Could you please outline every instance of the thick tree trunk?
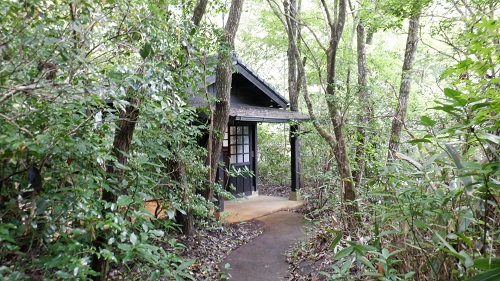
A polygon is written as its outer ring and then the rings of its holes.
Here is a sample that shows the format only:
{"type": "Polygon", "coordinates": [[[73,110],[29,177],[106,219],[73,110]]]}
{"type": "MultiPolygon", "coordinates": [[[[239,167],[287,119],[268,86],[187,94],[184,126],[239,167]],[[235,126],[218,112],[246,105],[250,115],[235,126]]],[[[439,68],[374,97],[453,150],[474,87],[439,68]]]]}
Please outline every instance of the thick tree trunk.
{"type": "Polygon", "coordinates": [[[388,153],[387,157],[388,161],[393,160],[395,152],[399,152],[400,141],[402,128],[406,117],[412,81],[411,77],[411,73],[417,50],[419,29],[420,13],[416,13],[409,18],[409,26],[405,52],[403,68],[397,108],[392,122],[391,133],[388,146],[388,153]]]}
{"type": "Polygon", "coordinates": [[[358,124],[357,133],[357,138],[355,160],[357,164],[357,168],[353,173],[353,177],[357,188],[360,187],[364,174],[366,152],[365,154],[366,146],[366,132],[365,127],[369,122],[369,118],[372,114],[372,108],[368,101],[369,93],[368,89],[367,76],[366,51],[365,48],[366,41],[365,37],[366,37],[365,29],[362,22],[359,22],[356,29],[357,35],[358,85],[359,89],[358,91],[359,109],[357,119],[358,124]]]}
{"type": "MultiPolygon", "coordinates": [[[[210,139],[212,151],[210,157],[207,161],[210,167],[209,176],[209,182],[214,182],[217,172],[219,160],[222,148],[223,137],[226,131],[229,118],[230,106],[230,95],[232,76],[231,66],[232,60],[232,52],[234,49],[234,41],[241,17],[243,4],[244,0],[232,0],[228,18],[225,27],[225,34],[219,55],[219,60],[216,69],[216,101],[214,114],[213,127],[214,133],[212,133],[210,139]]],[[[201,192],[205,199],[209,201],[213,201],[213,191],[210,187],[201,192]]]]}
{"type": "MultiPolygon", "coordinates": [[[[113,148],[113,154],[121,165],[127,166],[128,162],[128,159],[126,155],[129,153],[133,135],[135,130],[136,123],[139,116],[139,107],[142,101],[141,99],[133,97],[127,99],[129,103],[125,110],[120,112],[119,119],[114,137],[113,148]]],[[[111,190],[103,189],[102,199],[108,202],[116,203],[119,194],[126,194],[127,192],[126,188],[122,186],[122,184],[124,177],[124,170],[116,168],[113,163],[108,163],[106,170],[109,176],[114,176],[118,183],[118,190],[111,190]]],[[[101,275],[92,277],[92,279],[102,281],[107,280],[108,261],[103,257],[99,257],[93,254],[91,268],[101,275]]],[[[101,232],[93,243],[97,253],[101,249],[106,247],[106,242],[104,236],[101,232]]]]}

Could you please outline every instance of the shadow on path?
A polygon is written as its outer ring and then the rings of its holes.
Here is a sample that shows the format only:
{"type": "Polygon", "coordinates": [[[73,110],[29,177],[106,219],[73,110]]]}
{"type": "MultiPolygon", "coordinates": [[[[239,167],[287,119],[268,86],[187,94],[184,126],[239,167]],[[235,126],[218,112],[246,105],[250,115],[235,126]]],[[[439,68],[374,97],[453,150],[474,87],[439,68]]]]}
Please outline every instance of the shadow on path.
{"type": "Polygon", "coordinates": [[[288,280],[290,276],[288,272],[288,264],[283,253],[300,238],[305,238],[304,228],[303,227],[306,222],[303,218],[301,214],[283,211],[268,215],[264,216],[257,220],[264,222],[264,229],[263,234],[257,237],[250,242],[234,250],[222,264],[230,263],[231,267],[229,271],[231,275],[230,280],[239,281],[255,281],[288,280]]]}

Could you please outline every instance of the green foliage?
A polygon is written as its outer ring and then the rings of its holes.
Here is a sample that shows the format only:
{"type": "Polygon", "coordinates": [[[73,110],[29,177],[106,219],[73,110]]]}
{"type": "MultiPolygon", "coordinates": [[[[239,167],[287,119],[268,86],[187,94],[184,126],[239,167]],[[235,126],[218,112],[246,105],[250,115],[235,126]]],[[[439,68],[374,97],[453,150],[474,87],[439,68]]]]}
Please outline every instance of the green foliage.
{"type": "Polygon", "coordinates": [[[432,1],[428,0],[403,1],[399,0],[392,0],[370,1],[365,0],[363,1],[359,1],[360,6],[359,15],[369,32],[380,32],[384,30],[397,29],[401,29],[404,21],[414,14],[420,13],[425,9],[431,5],[432,1]]]}
{"type": "Polygon", "coordinates": [[[290,178],[289,173],[290,154],[289,141],[289,129],[287,124],[283,125],[277,125],[263,124],[259,126],[259,134],[258,138],[259,152],[258,158],[259,164],[259,176],[262,184],[277,185],[289,185],[290,178]]]}
{"type": "MultiPolygon", "coordinates": [[[[215,40],[210,32],[197,33],[188,20],[192,9],[182,4],[150,1],[58,1],[54,2],[34,1],[27,3],[8,1],[0,7],[0,133],[0,279],[25,280],[32,278],[86,280],[97,274],[90,269],[93,257],[103,258],[124,274],[139,272],[138,279],[149,277],[153,280],[161,276],[178,280],[192,279],[187,272],[189,265],[159,245],[169,239],[168,232],[178,228],[173,221],[156,219],[144,209],[144,200],[162,199],[165,204],[181,213],[190,210],[199,215],[206,215],[212,206],[193,192],[196,187],[205,185],[204,149],[196,144],[204,126],[198,123],[195,110],[188,105],[191,92],[204,77],[198,65],[192,58],[212,48],[215,40]],[[127,163],[120,163],[113,153],[115,130],[121,120],[119,113],[129,106],[131,96],[142,101],[136,109],[140,112],[127,163]],[[120,195],[116,203],[104,201],[100,198],[104,189],[120,195]],[[177,179],[173,167],[186,166],[186,183],[177,179]],[[123,171],[123,180],[118,181],[108,168],[123,171]],[[119,194],[119,190],[126,190],[127,194],[119,194]]],[[[175,241],[171,241],[173,247],[179,247],[175,241]]]]}
{"type": "Polygon", "coordinates": [[[500,173],[499,140],[498,135],[500,124],[497,113],[500,109],[497,81],[491,75],[497,66],[491,65],[490,61],[498,61],[498,43],[490,39],[498,37],[496,21],[481,19],[469,24],[471,32],[462,33],[463,38],[468,38],[463,51],[470,55],[445,71],[445,77],[454,77],[453,88],[445,88],[443,98],[436,101],[436,105],[419,120],[420,136],[408,142],[406,153],[397,155],[400,160],[369,180],[368,204],[364,212],[370,214],[371,228],[367,230],[370,234],[368,241],[352,242],[341,239],[339,234],[334,238],[330,248],[336,252],[331,271],[324,274],[332,278],[347,278],[351,272],[361,269],[365,276],[382,280],[403,280],[407,279],[430,280],[498,280],[498,260],[500,246],[499,205],[500,192],[499,185],[500,173]],[[357,257],[358,252],[354,251],[355,245],[368,245],[376,249],[364,254],[373,267],[357,257]],[[491,48],[489,42],[496,46],[491,48]]]}
{"type": "Polygon", "coordinates": [[[468,281],[487,280],[497,280],[500,276],[500,258],[493,258],[489,257],[491,258],[482,258],[474,260],[474,266],[479,269],[484,270],[486,271],[484,272],[479,274],[471,278],[467,279],[468,281]]]}
{"type": "MultiPolygon", "coordinates": [[[[441,101],[437,109],[461,118],[459,122],[427,135],[424,142],[416,143],[427,151],[424,158],[417,160],[407,155],[397,156],[404,162],[396,163],[374,182],[369,196],[379,202],[368,206],[375,215],[372,219],[375,228],[367,244],[346,241],[347,246],[341,246],[341,232],[333,239],[330,249],[336,251],[333,273],[323,273],[332,280],[348,275],[352,267],[362,268],[366,276],[375,277],[381,280],[405,280],[415,278],[422,280],[460,280],[474,275],[480,270],[486,270],[468,280],[494,280],[498,275],[498,252],[500,247],[498,217],[500,212],[498,202],[500,192],[498,181],[500,174],[500,159],[489,149],[498,144],[495,137],[490,136],[492,130],[498,130],[497,126],[492,126],[491,119],[483,120],[484,107],[476,107],[476,98],[451,89],[445,89],[446,98],[441,101]],[[357,247],[367,250],[361,252],[357,247]]],[[[429,128],[439,127],[436,122],[425,116],[421,121],[429,128]]]]}
{"type": "MultiPolygon", "coordinates": [[[[345,26],[355,26],[357,19],[365,24],[368,33],[377,33],[373,45],[367,46],[369,88],[371,95],[369,104],[373,106],[373,120],[368,124],[357,124],[356,113],[360,110],[356,100],[355,66],[353,29],[344,31],[339,53],[337,96],[334,101],[342,110],[345,123],[344,131],[353,155],[357,139],[357,127],[366,128],[367,136],[365,181],[361,182],[359,203],[366,223],[358,229],[349,229],[351,236],[334,232],[326,243],[333,253],[331,261],[319,259],[316,264],[329,262],[334,266],[324,274],[333,280],[361,278],[383,280],[463,280],[478,275],[473,280],[496,275],[495,268],[485,268],[479,261],[499,257],[499,174],[500,124],[498,115],[500,102],[498,93],[499,21],[491,15],[498,14],[498,3],[490,1],[444,1],[433,3],[429,1],[361,1],[354,4],[354,19],[345,26]],[[415,69],[416,85],[405,123],[405,133],[398,160],[387,168],[385,162],[388,125],[396,99],[387,97],[396,96],[400,73],[393,71],[400,68],[404,42],[391,31],[401,27],[405,19],[417,12],[423,12],[420,47],[415,69]],[[361,241],[353,242],[359,232],[366,234],[361,241]],[[367,251],[355,251],[357,245],[371,248],[367,251]]],[[[328,145],[315,133],[301,134],[305,182],[312,187],[315,198],[310,199],[316,209],[310,213],[316,224],[315,231],[323,233],[325,224],[333,225],[342,224],[342,209],[336,167],[328,162],[333,156],[328,145]]],[[[303,4],[300,14],[303,40],[300,47],[307,59],[309,90],[319,122],[330,130],[320,79],[326,68],[323,51],[312,34],[318,37],[321,44],[326,45],[327,36],[318,0],[303,4]]],[[[260,169],[260,176],[281,171],[279,150],[284,150],[284,144],[275,148],[276,163],[263,159],[270,166],[260,169]]],[[[279,36],[270,36],[259,42],[284,50],[287,42],[279,42],[279,36]]],[[[265,25],[273,29],[268,34],[279,34],[272,19],[267,19],[265,25]]],[[[272,139],[277,143],[286,143],[279,134],[272,139]]],[[[301,128],[307,132],[311,131],[310,124],[302,124],[301,128]]],[[[321,252],[327,248],[323,245],[314,249],[321,252]]],[[[276,83],[286,84],[285,80],[276,83]]],[[[260,139],[271,137],[264,135],[260,139]]]]}

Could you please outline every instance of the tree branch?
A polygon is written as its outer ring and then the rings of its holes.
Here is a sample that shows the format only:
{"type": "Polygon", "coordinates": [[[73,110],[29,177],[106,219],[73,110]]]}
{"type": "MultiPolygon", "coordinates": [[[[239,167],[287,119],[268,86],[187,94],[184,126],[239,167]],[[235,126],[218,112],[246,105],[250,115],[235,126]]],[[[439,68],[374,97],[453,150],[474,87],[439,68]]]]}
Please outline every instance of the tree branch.
{"type": "Polygon", "coordinates": [[[303,62],[298,64],[299,71],[299,81],[301,81],[302,90],[304,94],[304,99],[306,103],[310,117],[312,121],[314,126],[318,132],[328,143],[332,149],[335,149],[335,144],[336,142],[333,136],[327,133],[325,129],[320,125],[315,114],[312,102],[309,95],[307,87],[307,79],[305,73],[304,66],[307,60],[304,58],[303,62]]]}
{"type": "Polygon", "coordinates": [[[13,125],[18,129],[26,133],[31,137],[34,137],[34,135],[29,131],[25,128],[21,127],[13,120],[7,116],[1,113],[0,112],[0,117],[4,118],[6,120],[13,125]]]}
{"type": "Polygon", "coordinates": [[[334,27],[333,21],[331,17],[330,12],[325,1],[326,0],[321,0],[321,3],[324,10],[326,14],[327,20],[328,21],[327,23],[330,28],[333,29],[334,27]]]}

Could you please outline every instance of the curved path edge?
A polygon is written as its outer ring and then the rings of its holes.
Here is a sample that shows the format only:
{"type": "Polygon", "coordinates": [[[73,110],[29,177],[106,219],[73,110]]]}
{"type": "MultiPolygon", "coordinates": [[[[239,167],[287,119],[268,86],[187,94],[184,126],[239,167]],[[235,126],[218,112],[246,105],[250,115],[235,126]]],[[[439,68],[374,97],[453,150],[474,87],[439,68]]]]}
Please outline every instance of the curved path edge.
{"type": "Polygon", "coordinates": [[[230,268],[228,272],[232,277],[228,280],[239,281],[290,280],[288,266],[284,254],[286,250],[300,239],[305,237],[304,227],[306,221],[301,214],[284,211],[279,211],[256,219],[264,223],[264,229],[262,234],[246,244],[241,246],[232,252],[222,264],[230,263],[230,268]]]}

